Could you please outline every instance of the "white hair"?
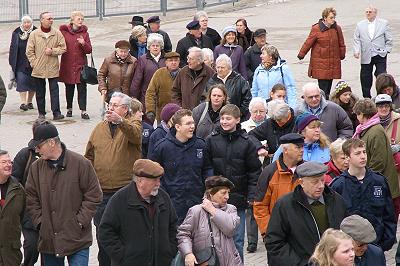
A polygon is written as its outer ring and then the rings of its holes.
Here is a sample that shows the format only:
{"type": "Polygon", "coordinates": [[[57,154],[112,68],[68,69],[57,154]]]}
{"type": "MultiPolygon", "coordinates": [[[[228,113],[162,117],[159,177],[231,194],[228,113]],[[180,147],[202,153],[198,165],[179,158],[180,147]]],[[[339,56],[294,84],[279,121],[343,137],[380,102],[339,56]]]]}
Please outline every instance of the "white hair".
{"type": "Polygon", "coordinates": [[[24,15],[23,17],[22,15],[21,22],[21,23],[25,23],[23,22],[28,21],[32,23],[33,21],[33,19],[28,15],[24,15]]]}
{"type": "Polygon", "coordinates": [[[209,48],[204,48],[200,49],[202,50],[204,60],[205,58],[209,59],[209,61],[213,62],[214,60],[214,56],[213,51],[209,48]]]}
{"type": "Polygon", "coordinates": [[[270,101],[268,104],[268,113],[271,119],[276,120],[280,120],[287,117],[290,111],[290,108],[288,104],[282,100],[278,99],[277,99],[270,101]]]}
{"type": "Polygon", "coordinates": [[[193,46],[188,49],[188,53],[190,54],[191,53],[195,53],[198,58],[198,61],[199,59],[200,63],[203,63],[204,62],[204,58],[203,54],[202,49],[198,48],[200,47],[193,46]]]}
{"type": "Polygon", "coordinates": [[[201,17],[205,17],[208,18],[208,16],[206,12],[204,11],[200,11],[196,12],[194,16],[194,20],[195,20],[199,21],[201,17]]]}
{"type": "Polygon", "coordinates": [[[317,83],[313,82],[309,82],[305,84],[304,84],[302,88],[303,95],[305,95],[306,91],[310,89],[318,89],[316,90],[320,91],[319,85],[317,83]]]}
{"type": "Polygon", "coordinates": [[[263,104],[264,108],[267,110],[267,104],[265,99],[261,97],[256,97],[252,98],[252,99],[249,104],[249,110],[251,111],[255,104],[259,103],[263,104]]]}
{"type": "Polygon", "coordinates": [[[221,54],[221,56],[220,54],[216,60],[216,65],[217,65],[221,62],[225,62],[225,63],[230,71],[231,69],[232,71],[232,62],[231,58],[227,55],[225,54],[221,54]]]}
{"type": "Polygon", "coordinates": [[[157,33],[152,33],[148,35],[147,42],[147,49],[150,49],[150,46],[155,42],[157,42],[160,46],[162,50],[164,47],[164,40],[162,35],[157,33]]]}
{"type": "Polygon", "coordinates": [[[131,107],[132,99],[131,97],[121,92],[114,92],[111,97],[112,98],[117,97],[121,99],[120,104],[125,105],[127,106],[129,111],[131,111],[131,107]]]}
{"type": "Polygon", "coordinates": [[[346,139],[340,138],[337,139],[329,145],[329,149],[330,151],[331,157],[334,157],[338,155],[343,152],[342,146],[346,139]]]}

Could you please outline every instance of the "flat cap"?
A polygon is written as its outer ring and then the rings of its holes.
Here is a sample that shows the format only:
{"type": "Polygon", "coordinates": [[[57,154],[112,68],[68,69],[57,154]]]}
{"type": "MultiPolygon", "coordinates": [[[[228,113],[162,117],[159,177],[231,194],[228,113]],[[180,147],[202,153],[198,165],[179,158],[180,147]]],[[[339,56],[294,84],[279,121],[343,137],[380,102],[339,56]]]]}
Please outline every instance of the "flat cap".
{"type": "Polygon", "coordinates": [[[174,58],[178,57],[179,59],[180,55],[180,54],[174,51],[169,52],[165,53],[164,58],[166,59],[170,58],[174,58]]]}
{"type": "Polygon", "coordinates": [[[254,36],[255,37],[259,37],[267,34],[267,33],[265,29],[257,29],[256,31],[255,29],[254,36]]]}
{"type": "Polygon", "coordinates": [[[234,184],[228,179],[222,176],[209,176],[205,181],[205,185],[206,189],[209,189],[217,187],[225,187],[231,189],[235,188],[234,187],[234,184]]]}
{"type": "Polygon", "coordinates": [[[376,239],[376,233],[373,226],[372,225],[368,220],[358,215],[352,215],[347,217],[341,222],[340,229],[347,234],[353,238],[354,240],[365,244],[374,242],[376,239]]]}
{"type": "Polygon", "coordinates": [[[375,99],[375,104],[390,103],[392,103],[392,99],[391,96],[390,96],[386,94],[378,94],[375,99]]]}
{"type": "Polygon", "coordinates": [[[160,16],[152,16],[148,18],[146,22],[149,23],[159,23],[161,21],[159,17],[160,16]]]}
{"type": "Polygon", "coordinates": [[[189,30],[198,30],[200,28],[200,24],[198,20],[194,20],[190,22],[186,25],[186,28],[189,30]]]}
{"type": "Polygon", "coordinates": [[[139,159],[137,160],[136,160],[133,166],[133,174],[139,177],[152,178],[157,178],[161,177],[164,173],[164,169],[163,168],[159,163],[146,159],[139,159]]]}
{"type": "Polygon", "coordinates": [[[325,164],[319,162],[311,161],[307,161],[298,166],[297,167],[295,171],[299,178],[308,177],[319,177],[323,175],[327,172],[328,168],[325,164]]]}
{"type": "Polygon", "coordinates": [[[300,135],[302,134],[294,133],[289,133],[282,136],[281,136],[279,140],[281,144],[289,144],[287,143],[294,144],[304,144],[304,136],[300,135]]]}
{"type": "Polygon", "coordinates": [[[130,49],[130,43],[128,41],[124,40],[121,40],[117,42],[116,41],[115,48],[126,49],[130,49]]]}

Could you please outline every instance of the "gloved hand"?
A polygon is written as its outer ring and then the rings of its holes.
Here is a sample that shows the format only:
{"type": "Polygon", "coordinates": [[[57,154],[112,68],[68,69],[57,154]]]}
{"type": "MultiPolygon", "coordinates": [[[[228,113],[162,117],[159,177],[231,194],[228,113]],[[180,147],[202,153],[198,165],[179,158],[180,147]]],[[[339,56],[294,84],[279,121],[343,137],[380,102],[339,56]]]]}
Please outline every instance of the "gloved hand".
{"type": "Polygon", "coordinates": [[[297,55],[299,56],[296,57],[300,60],[303,60],[304,58],[304,56],[297,55]]]}

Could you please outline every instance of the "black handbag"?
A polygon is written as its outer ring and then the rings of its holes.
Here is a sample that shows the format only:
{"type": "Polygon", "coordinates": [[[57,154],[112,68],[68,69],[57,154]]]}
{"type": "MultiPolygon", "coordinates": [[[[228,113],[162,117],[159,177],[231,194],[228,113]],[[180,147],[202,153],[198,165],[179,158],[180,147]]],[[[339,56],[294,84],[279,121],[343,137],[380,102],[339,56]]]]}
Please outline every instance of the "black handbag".
{"type": "Polygon", "coordinates": [[[96,70],[94,63],[93,56],[91,53],[91,66],[85,65],[83,67],[80,73],[80,81],[83,83],[91,84],[92,85],[96,85],[98,84],[97,73],[97,68],[96,70]]]}
{"type": "Polygon", "coordinates": [[[211,241],[211,247],[208,247],[195,253],[194,254],[196,258],[198,264],[197,265],[207,262],[208,266],[218,266],[220,265],[218,256],[216,252],[215,243],[211,224],[210,215],[207,211],[207,216],[210,233],[211,241]]]}

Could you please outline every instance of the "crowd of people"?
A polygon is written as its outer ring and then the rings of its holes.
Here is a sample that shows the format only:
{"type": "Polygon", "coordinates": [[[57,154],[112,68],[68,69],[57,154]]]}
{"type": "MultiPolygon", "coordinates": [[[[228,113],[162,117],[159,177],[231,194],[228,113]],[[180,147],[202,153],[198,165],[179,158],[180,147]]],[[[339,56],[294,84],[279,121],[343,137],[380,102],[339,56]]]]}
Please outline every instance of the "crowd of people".
{"type": "MultiPolygon", "coordinates": [[[[116,42],[113,51],[104,60],[97,74],[98,92],[107,106],[103,120],[93,129],[83,155],[73,152],[61,141],[57,127],[46,119],[46,78],[49,85],[53,121],[65,119],[60,107],[58,81],[65,84],[67,109],[65,117],[72,117],[74,93],[76,86],[81,119],[87,120],[87,82],[81,73],[93,49],[82,11],[74,11],[68,24],[55,28],[53,13],[45,12],[40,15],[40,25],[36,28],[31,17],[24,16],[12,35],[9,60],[13,75],[8,86],[17,90],[21,98],[20,109],[24,111],[34,108],[32,101],[36,97],[38,117],[32,127],[32,139],[13,159],[5,149],[0,151],[0,265],[34,265],[40,256],[42,266],[64,265],[65,257],[70,265],[89,265],[89,248],[92,244],[92,219],[95,224],[99,266],[117,265],[188,266],[201,265],[244,266],[245,231],[247,231],[247,252],[256,252],[259,232],[263,238],[269,265],[334,266],[368,265],[377,266],[386,264],[384,253],[395,245],[398,216],[400,212],[400,124],[400,91],[392,75],[386,73],[387,54],[393,49],[392,36],[387,21],[377,17],[377,8],[369,6],[365,9],[366,19],[357,24],[353,40],[353,54],[361,63],[360,77],[363,99],[357,99],[347,81],[341,80],[331,90],[334,79],[341,79],[341,62],[347,53],[342,30],[335,20],[337,12],[334,8],[326,8],[299,51],[298,57],[301,61],[311,49],[308,75],[319,81],[306,83],[301,89],[297,87],[289,65],[274,45],[267,43],[267,31],[262,28],[251,31],[242,17],[233,25],[225,27],[220,34],[208,25],[208,15],[202,10],[188,23],[186,36],[179,40],[174,52],[168,33],[161,29],[159,16],[131,18],[132,32],[128,39],[116,42]],[[371,99],[374,66],[377,96],[371,99]],[[20,238],[24,236],[22,257],[20,238]]],[[[6,99],[5,83],[0,79],[0,112],[6,99]]],[[[395,261],[400,265],[400,247],[395,261]]]]}

